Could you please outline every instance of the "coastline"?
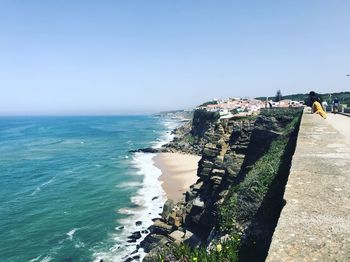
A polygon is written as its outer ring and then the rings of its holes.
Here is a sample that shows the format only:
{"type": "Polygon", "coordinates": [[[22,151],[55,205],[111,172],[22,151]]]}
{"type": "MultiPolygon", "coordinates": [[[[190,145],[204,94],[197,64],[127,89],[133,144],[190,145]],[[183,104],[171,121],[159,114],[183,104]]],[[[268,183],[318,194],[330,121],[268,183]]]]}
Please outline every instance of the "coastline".
{"type": "Polygon", "coordinates": [[[196,155],[185,154],[179,153],[160,153],[153,157],[154,166],[161,170],[161,176],[157,179],[162,182],[162,187],[165,192],[167,199],[171,199],[175,202],[179,201],[184,193],[191,187],[189,186],[193,184],[198,180],[197,173],[198,163],[201,157],[196,155]]]}
{"type": "MultiPolygon", "coordinates": [[[[169,165],[176,169],[180,162],[175,162],[163,161],[163,157],[159,154],[139,152],[135,152],[130,155],[132,166],[138,170],[134,175],[143,177],[142,181],[135,195],[131,197],[132,206],[120,209],[116,212],[127,215],[123,219],[117,220],[120,225],[117,229],[113,237],[115,242],[112,252],[103,252],[95,253],[95,262],[99,262],[104,259],[115,261],[141,261],[146,254],[140,244],[149,233],[149,229],[155,219],[159,217],[163,209],[163,205],[169,197],[163,186],[165,180],[169,179],[168,174],[173,174],[174,170],[169,165]],[[169,167],[172,172],[169,173],[169,167]]],[[[161,120],[164,129],[158,138],[153,142],[152,148],[160,148],[165,144],[173,140],[174,136],[172,131],[182,124],[178,121],[166,119],[161,120]]],[[[177,177],[179,187],[188,186],[181,191],[177,191],[177,195],[181,197],[182,193],[188,190],[190,185],[196,181],[192,182],[192,179],[187,182],[177,177]]],[[[193,177],[196,177],[197,163],[195,163],[195,171],[193,177]]],[[[181,159],[182,154],[176,153],[181,159]]]]}

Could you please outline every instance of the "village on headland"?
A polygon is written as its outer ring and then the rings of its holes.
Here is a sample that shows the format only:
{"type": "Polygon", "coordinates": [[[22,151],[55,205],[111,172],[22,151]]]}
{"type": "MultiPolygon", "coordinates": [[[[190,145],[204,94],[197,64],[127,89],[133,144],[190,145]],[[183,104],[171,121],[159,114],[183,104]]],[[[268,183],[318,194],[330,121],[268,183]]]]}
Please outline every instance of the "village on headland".
{"type": "MultiPolygon", "coordinates": [[[[257,115],[262,108],[279,108],[300,107],[305,106],[308,98],[308,94],[298,94],[283,96],[278,89],[276,96],[272,97],[242,98],[215,98],[192,109],[169,111],[161,112],[155,115],[161,116],[165,115],[168,117],[176,118],[185,121],[189,119],[194,110],[200,109],[212,112],[218,112],[221,119],[226,119],[243,117],[251,115],[257,115]]],[[[342,112],[349,113],[350,107],[350,92],[343,92],[339,93],[333,93],[319,94],[324,102],[325,111],[332,112],[332,101],[337,96],[341,103],[340,106],[342,112]]]]}

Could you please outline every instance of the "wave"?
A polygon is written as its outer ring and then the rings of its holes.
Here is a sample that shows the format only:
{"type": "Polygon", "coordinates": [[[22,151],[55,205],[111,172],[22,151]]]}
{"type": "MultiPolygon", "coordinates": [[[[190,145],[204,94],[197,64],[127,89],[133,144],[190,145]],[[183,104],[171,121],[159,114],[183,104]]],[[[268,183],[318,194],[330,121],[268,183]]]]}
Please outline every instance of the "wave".
{"type": "MultiPolygon", "coordinates": [[[[132,208],[120,208],[117,213],[128,216],[125,218],[119,219],[118,224],[122,225],[115,228],[116,232],[112,236],[114,243],[113,247],[107,252],[100,252],[95,250],[94,254],[94,258],[96,262],[101,259],[109,261],[123,261],[127,259],[129,255],[134,252],[132,256],[139,255],[141,262],[145,254],[141,247],[135,254],[136,247],[148,234],[147,230],[153,223],[152,219],[158,217],[166,200],[166,195],[158,178],[161,174],[161,170],[154,166],[153,158],[157,154],[143,153],[136,153],[132,156],[131,164],[138,169],[136,175],[144,176],[142,183],[136,182],[125,182],[116,186],[117,188],[132,187],[140,187],[135,195],[131,197],[130,201],[138,207],[132,208]],[[132,243],[128,242],[128,237],[135,232],[141,232],[141,238],[132,243]]],[[[163,123],[166,130],[161,134],[160,138],[154,141],[153,147],[160,147],[166,143],[170,142],[174,136],[170,131],[179,126],[180,122],[176,121],[164,121],[163,123]]]]}
{"type": "Polygon", "coordinates": [[[67,235],[69,240],[73,240],[73,237],[75,233],[78,229],[76,228],[74,228],[67,233],[65,234],[67,235]]]}
{"type": "Polygon", "coordinates": [[[30,262],[34,262],[38,261],[43,262],[48,262],[52,260],[53,259],[52,257],[48,255],[44,257],[41,259],[42,255],[41,255],[37,256],[37,257],[30,260],[28,261],[30,262]]]}
{"type": "MultiPolygon", "coordinates": [[[[102,259],[114,261],[122,261],[132,252],[136,250],[136,246],[144,239],[147,234],[147,228],[153,224],[152,218],[158,217],[166,200],[166,196],[161,186],[161,183],[158,179],[161,174],[160,170],[154,166],[153,158],[155,154],[136,153],[133,158],[132,162],[138,169],[137,175],[143,175],[142,187],[137,192],[135,196],[131,197],[131,202],[137,205],[137,208],[122,208],[118,210],[118,213],[129,216],[118,220],[118,224],[122,225],[121,227],[117,227],[115,232],[112,237],[115,243],[109,252],[95,252],[95,261],[102,259]],[[141,238],[132,243],[128,243],[128,238],[132,233],[141,231],[141,238]]],[[[143,258],[145,254],[142,249],[139,249],[138,255],[143,258]]],[[[119,188],[122,185],[118,185],[119,188]]]]}
{"type": "Polygon", "coordinates": [[[39,256],[30,260],[29,262],[33,262],[38,261],[41,257],[41,255],[39,255],[39,256]]]}
{"type": "Polygon", "coordinates": [[[53,258],[50,256],[46,256],[40,261],[43,262],[48,262],[52,260],[53,258]]]}
{"type": "Polygon", "coordinates": [[[142,185],[142,183],[141,182],[137,182],[131,181],[133,182],[123,182],[117,185],[116,184],[116,188],[125,189],[139,187],[143,186],[142,185]]]}
{"type": "Polygon", "coordinates": [[[32,191],[31,196],[33,196],[37,194],[37,193],[41,191],[41,189],[47,186],[53,182],[57,176],[57,175],[53,177],[49,180],[43,183],[39,186],[37,186],[33,192],[32,191]]]}

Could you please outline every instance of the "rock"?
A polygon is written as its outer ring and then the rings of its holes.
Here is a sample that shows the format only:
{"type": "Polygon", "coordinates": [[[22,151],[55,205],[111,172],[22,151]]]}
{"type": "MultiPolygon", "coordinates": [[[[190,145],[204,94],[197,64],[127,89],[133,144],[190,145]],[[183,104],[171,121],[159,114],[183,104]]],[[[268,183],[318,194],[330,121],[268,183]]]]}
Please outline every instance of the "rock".
{"type": "Polygon", "coordinates": [[[191,232],[187,230],[184,238],[186,239],[183,242],[193,248],[196,248],[201,246],[202,242],[201,238],[197,236],[191,232]]]}
{"type": "Polygon", "coordinates": [[[169,238],[177,244],[179,244],[184,241],[185,233],[185,232],[179,230],[175,230],[177,231],[173,231],[170,235],[169,233],[169,238]]]}
{"type": "Polygon", "coordinates": [[[135,243],[136,241],[136,239],[130,239],[126,241],[129,243],[135,243]]]}
{"type": "Polygon", "coordinates": [[[200,199],[198,196],[192,203],[193,207],[202,208],[200,209],[204,208],[204,202],[201,200],[200,199]]]}
{"type": "Polygon", "coordinates": [[[116,228],[119,230],[121,230],[125,228],[125,226],[120,226],[116,228]]]}
{"type": "Polygon", "coordinates": [[[154,223],[149,229],[152,234],[164,235],[168,235],[173,229],[173,225],[170,225],[165,223],[158,219],[154,223]]]}
{"type": "Polygon", "coordinates": [[[128,237],[130,240],[136,240],[132,242],[136,242],[137,239],[141,238],[141,232],[139,231],[132,233],[132,235],[128,237]]]}
{"type": "Polygon", "coordinates": [[[220,176],[211,176],[210,179],[215,185],[220,185],[222,180],[222,177],[220,176]]]}
{"type": "Polygon", "coordinates": [[[135,225],[136,223],[136,226],[141,226],[142,225],[142,221],[136,221],[135,225]]]}
{"type": "Polygon", "coordinates": [[[163,245],[169,242],[169,240],[166,236],[154,234],[150,234],[140,243],[140,247],[143,248],[146,253],[147,253],[154,248],[158,246],[163,245]]]}
{"type": "Polygon", "coordinates": [[[221,169],[225,169],[225,165],[223,159],[223,157],[221,156],[217,156],[214,163],[215,168],[221,169]]]}
{"type": "Polygon", "coordinates": [[[153,197],[152,200],[153,201],[159,198],[159,196],[155,196],[157,197],[153,197]]]}
{"type": "Polygon", "coordinates": [[[204,157],[212,157],[212,158],[216,156],[218,154],[218,150],[217,149],[213,150],[215,149],[205,148],[204,149],[202,153],[204,157]]]}
{"type": "Polygon", "coordinates": [[[211,168],[205,168],[201,169],[201,170],[199,174],[200,177],[208,177],[211,171],[211,168]]]}
{"type": "Polygon", "coordinates": [[[205,159],[201,161],[200,164],[203,168],[212,168],[213,166],[213,162],[209,161],[205,159]]]}
{"type": "Polygon", "coordinates": [[[161,215],[164,220],[167,221],[175,205],[173,201],[169,199],[165,202],[165,203],[163,207],[163,211],[161,215]]]}
{"type": "Polygon", "coordinates": [[[164,148],[140,148],[142,149],[132,150],[128,151],[131,153],[136,153],[140,152],[145,153],[159,153],[166,152],[166,149],[164,148]]]}
{"type": "Polygon", "coordinates": [[[212,175],[223,177],[225,173],[225,170],[221,169],[213,169],[212,171],[212,175]]]}
{"type": "Polygon", "coordinates": [[[183,217],[181,216],[176,216],[173,225],[174,223],[175,227],[180,228],[178,227],[182,226],[183,222],[183,217]]]}
{"type": "MultiPolygon", "coordinates": [[[[160,261],[159,258],[159,254],[163,254],[164,252],[164,248],[163,250],[162,246],[160,246],[153,249],[143,258],[142,262],[151,262],[160,261]]],[[[176,259],[175,258],[170,260],[166,258],[164,261],[176,261],[176,259]]]]}
{"type": "Polygon", "coordinates": [[[201,181],[195,184],[191,185],[191,189],[193,189],[193,191],[199,191],[203,185],[203,181],[201,181]]]}
{"type": "Polygon", "coordinates": [[[196,198],[197,197],[197,193],[191,190],[192,191],[187,191],[185,194],[185,201],[188,202],[196,198]]]}

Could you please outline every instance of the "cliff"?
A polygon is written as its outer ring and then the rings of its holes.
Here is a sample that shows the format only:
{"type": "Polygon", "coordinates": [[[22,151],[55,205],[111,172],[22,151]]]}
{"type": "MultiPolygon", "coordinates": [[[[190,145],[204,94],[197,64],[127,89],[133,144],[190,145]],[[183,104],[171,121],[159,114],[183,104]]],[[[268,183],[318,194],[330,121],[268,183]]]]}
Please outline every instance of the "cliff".
{"type": "MultiPolygon", "coordinates": [[[[198,256],[208,256],[208,253],[184,248],[183,243],[193,248],[203,247],[208,250],[214,250],[215,244],[231,242],[228,255],[232,256],[229,261],[237,259],[241,261],[255,261],[249,256],[253,252],[258,254],[257,258],[263,260],[266,255],[274,227],[283,204],[282,199],[284,185],[288,176],[290,161],[294,151],[296,137],[301,113],[301,109],[272,109],[262,111],[259,116],[224,120],[220,120],[217,114],[200,110],[195,112],[192,122],[175,131],[176,139],[163,147],[167,150],[183,151],[202,155],[197,172],[198,180],[178,203],[165,202],[161,219],[156,220],[150,229],[150,233],[140,245],[148,254],[143,261],[157,261],[160,254],[165,261],[182,261],[179,256],[191,258],[194,253],[198,256]]],[[[212,256],[222,255],[221,250],[211,252],[212,256]]]]}

